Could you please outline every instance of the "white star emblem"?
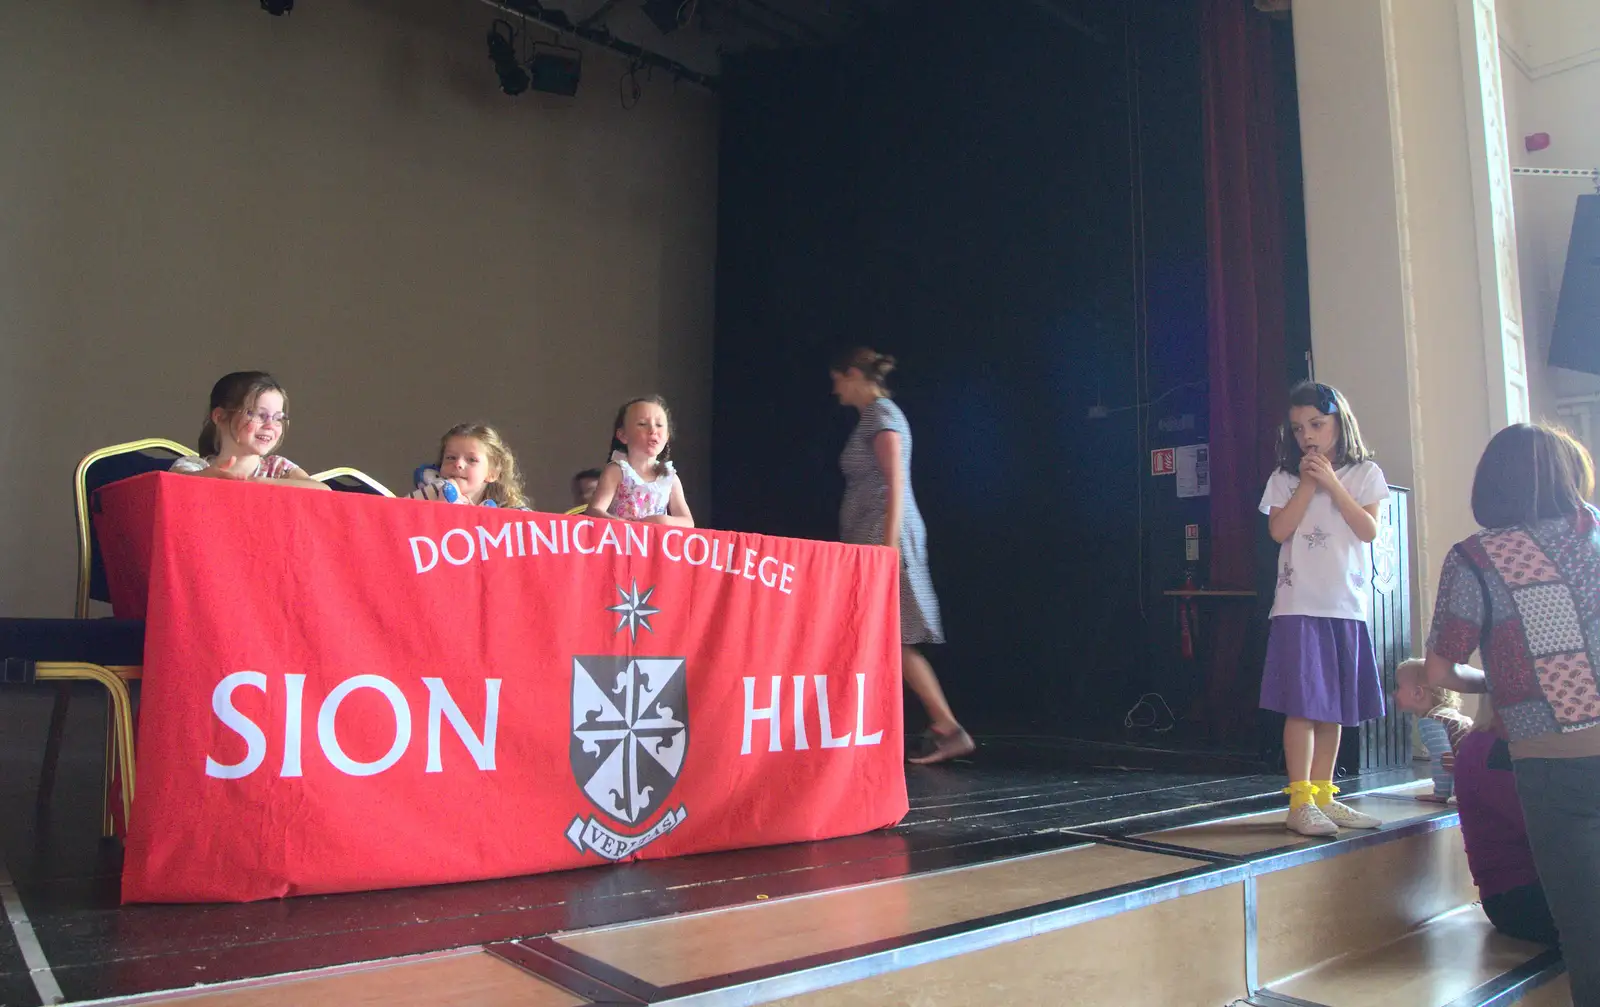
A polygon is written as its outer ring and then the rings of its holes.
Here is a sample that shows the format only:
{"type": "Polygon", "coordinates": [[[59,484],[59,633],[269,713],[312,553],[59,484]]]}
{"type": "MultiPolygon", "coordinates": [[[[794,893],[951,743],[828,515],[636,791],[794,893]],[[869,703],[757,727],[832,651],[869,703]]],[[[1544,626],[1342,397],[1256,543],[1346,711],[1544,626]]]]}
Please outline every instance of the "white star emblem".
{"type": "Polygon", "coordinates": [[[1308,548],[1326,548],[1327,541],[1331,536],[1319,527],[1315,527],[1311,533],[1306,533],[1301,536],[1308,544],[1308,548]]]}
{"type": "Polygon", "coordinates": [[[1278,580],[1278,586],[1282,587],[1286,586],[1293,587],[1293,570],[1292,566],[1285,565],[1280,573],[1278,580]]]}
{"type": "Polygon", "coordinates": [[[653,586],[641,592],[635,579],[630,590],[625,590],[619,586],[616,588],[622,600],[619,604],[607,607],[607,611],[619,613],[619,621],[615,631],[620,632],[624,627],[628,628],[632,639],[636,641],[638,628],[642,627],[653,634],[653,628],[648,621],[651,616],[659,614],[661,610],[648,604],[655,589],[653,586]]]}

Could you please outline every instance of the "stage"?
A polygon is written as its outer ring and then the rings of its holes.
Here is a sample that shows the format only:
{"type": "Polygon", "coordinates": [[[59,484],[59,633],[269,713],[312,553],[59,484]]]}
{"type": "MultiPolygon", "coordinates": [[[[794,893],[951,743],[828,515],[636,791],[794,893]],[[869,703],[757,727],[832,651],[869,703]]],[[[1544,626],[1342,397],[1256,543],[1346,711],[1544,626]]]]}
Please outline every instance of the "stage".
{"type": "MultiPolygon", "coordinates": [[[[0,1004],[40,1003],[29,969],[47,962],[48,976],[68,1002],[186,988],[476,946],[751,903],[1059,851],[1091,844],[1159,851],[1161,843],[1133,836],[1279,808],[1281,779],[1245,757],[1134,745],[1034,736],[980,735],[978,758],[943,767],[907,767],[912,810],[899,826],[858,837],[562,872],[507,880],[240,904],[119,906],[119,847],[98,839],[101,696],[90,689],[75,695],[52,813],[35,827],[34,792],[51,694],[43,688],[0,696],[0,844],[10,876],[12,925],[0,933],[0,1004]],[[37,943],[26,960],[17,938],[30,927],[37,943]]],[[[1410,768],[1349,782],[1347,791],[1393,786],[1413,779],[1410,768]]]]}

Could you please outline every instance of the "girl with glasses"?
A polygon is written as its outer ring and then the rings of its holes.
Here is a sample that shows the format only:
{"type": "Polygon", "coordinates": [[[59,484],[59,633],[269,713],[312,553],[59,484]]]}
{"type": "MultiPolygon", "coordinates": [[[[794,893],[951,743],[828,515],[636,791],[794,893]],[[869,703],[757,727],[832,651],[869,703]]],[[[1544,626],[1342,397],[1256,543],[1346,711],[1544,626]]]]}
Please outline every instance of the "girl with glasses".
{"type": "Polygon", "coordinates": [[[283,456],[274,453],[281,444],[288,424],[286,391],[271,375],[258,371],[231,372],[216,382],[211,392],[209,409],[197,446],[200,456],[177,459],[170,471],[207,477],[237,480],[268,480],[277,484],[328,490],[327,486],[312,479],[308,473],[283,456]]]}

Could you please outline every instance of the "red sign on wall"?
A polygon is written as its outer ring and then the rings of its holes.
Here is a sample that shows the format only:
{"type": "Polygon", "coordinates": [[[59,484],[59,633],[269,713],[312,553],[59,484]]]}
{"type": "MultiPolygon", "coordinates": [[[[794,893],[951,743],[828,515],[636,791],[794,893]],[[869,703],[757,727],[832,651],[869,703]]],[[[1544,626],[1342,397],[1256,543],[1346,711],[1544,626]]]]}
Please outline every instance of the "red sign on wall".
{"type": "Polygon", "coordinates": [[[1171,448],[1151,450],[1151,476],[1157,476],[1174,475],[1176,470],[1175,449],[1171,448]]]}

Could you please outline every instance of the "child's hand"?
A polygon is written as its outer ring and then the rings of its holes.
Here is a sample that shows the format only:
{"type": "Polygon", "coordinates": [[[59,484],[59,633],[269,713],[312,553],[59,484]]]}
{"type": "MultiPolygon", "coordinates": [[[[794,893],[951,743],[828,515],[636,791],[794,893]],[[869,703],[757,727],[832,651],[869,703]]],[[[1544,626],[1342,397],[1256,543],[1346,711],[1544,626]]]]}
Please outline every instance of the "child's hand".
{"type": "Polygon", "coordinates": [[[465,491],[463,482],[456,478],[438,478],[420,486],[411,494],[411,498],[415,499],[458,504],[471,504],[465,491]]]}
{"type": "Polygon", "coordinates": [[[1330,490],[1332,485],[1337,479],[1332,466],[1328,459],[1319,453],[1313,453],[1303,457],[1300,465],[1302,478],[1311,480],[1314,484],[1330,490]]]}
{"type": "Polygon", "coordinates": [[[236,456],[231,456],[224,461],[220,461],[212,466],[218,478],[238,480],[248,480],[251,474],[246,468],[242,459],[236,456]]]}

